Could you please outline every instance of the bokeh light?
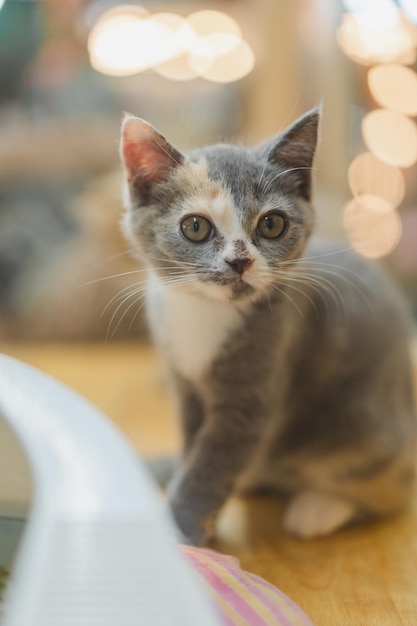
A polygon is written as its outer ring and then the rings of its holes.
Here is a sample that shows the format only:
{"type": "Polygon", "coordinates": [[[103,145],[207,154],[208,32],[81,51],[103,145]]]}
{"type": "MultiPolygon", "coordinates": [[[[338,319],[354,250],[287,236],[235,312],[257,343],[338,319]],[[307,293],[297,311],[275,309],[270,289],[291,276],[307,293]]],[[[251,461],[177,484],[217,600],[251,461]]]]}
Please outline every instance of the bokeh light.
{"type": "Polygon", "coordinates": [[[212,10],[202,10],[194,13],[188,16],[187,21],[189,25],[199,38],[218,33],[235,35],[238,37],[242,37],[241,29],[235,20],[230,16],[218,11],[212,10]]]}
{"type": "Polygon", "coordinates": [[[383,28],[391,28],[392,26],[400,21],[401,17],[400,11],[393,0],[343,0],[343,5],[347,11],[356,15],[362,23],[366,24],[366,23],[370,24],[374,27],[383,28]]]}
{"type": "Polygon", "coordinates": [[[113,76],[124,76],[133,74],[148,68],[157,63],[163,62],[177,53],[177,46],[171,30],[167,25],[149,18],[144,19],[133,13],[115,13],[111,12],[103,14],[94,27],[89,36],[88,47],[92,66],[99,71],[113,76]]]}
{"type": "Polygon", "coordinates": [[[378,196],[388,202],[389,206],[394,208],[398,206],[404,198],[405,190],[405,182],[403,173],[400,169],[382,162],[369,152],[365,152],[357,156],[352,162],[349,167],[348,174],[348,179],[351,191],[354,196],[361,196],[365,194],[374,196],[378,196]]]}
{"type": "Polygon", "coordinates": [[[228,83],[241,79],[253,69],[255,61],[253,51],[247,43],[235,35],[217,33],[201,38],[193,48],[191,52],[190,62],[192,66],[199,75],[210,81],[220,83],[228,83]]]}
{"type": "Polygon", "coordinates": [[[399,0],[399,4],[404,13],[409,20],[415,23],[417,23],[417,4],[416,0],[399,0]]]}
{"type": "Polygon", "coordinates": [[[165,78],[176,81],[187,81],[192,80],[198,77],[197,73],[190,64],[190,56],[188,51],[182,54],[157,65],[154,65],[153,69],[156,73],[165,78]]]}
{"type": "Polygon", "coordinates": [[[185,19],[174,13],[157,13],[149,18],[155,24],[160,25],[168,30],[172,46],[172,56],[179,56],[190,49],[190,48],[197,39],[197,35],[186,19],[185,19]]]}
{"type": "Polygon", "coordinates": [[[397,211],[389,210],[380,210],[389,205],[384,200],[369,196],[364,196],[353,199],[345,206],[343,214],[343,223],[352,247],[363,256],[370,258],[380,258],[392,252],[397,246],[401,238],[402,226],[401,220],[397,211]]]}
{"type": "Polygon", "coordinates": [[[415,40],[410,24],[403,19],[388,20],[382,19],[383,11],[379,16],[376,11],[371,14],[364,12],[360,13],[344,14],[342,18],[342,22],[337,32],[337,39],[340,46],[346,55],[357,63],[368,65],[393,62],[412,63],[415,59],[415,40]]]}
{"type": "Polygon", "coordinates": [[[198,76],[191,66],[189,60],[189,50],[197,39],[197,35],[188,22],[188,21],[178,15],[171,13],[159,13],[152,16],[152,20],[169,28],[171,35],[173,47],[173,53],[171,57],[161,63],[153,65],[155,72],[164,77],[176,81],[185,81],[192,80],[198,76]]]}
{"type": "Polygon", "coordinates": [[[380,105],[410,116],[417,116],[417,76],[414,71],[399,64],[389,64],[387,65],[381,65],[371,68],[368,73],[368,82],[371,93],[375,100],[380,105]]]}
{"type": "Polygon", "coordinates": [[[417,30],[410,22],[410,11],[405,17],[400,8],[405,11],[406,5],[414,7],[417,16],[417,0],[341,0],[347,12],[337,33],[339,45],[348,57],[360,64],[374,66],[368,72],[367,77],[370,93],[380,108],[369,112],[362,121],[362,136],[369,151],[358,155],[352,162],[348,171],[349,186],[354,197],[345,207],[343,213],[343,223],[352,247],[362,255],[371,258],[382,257],[392,252],[401,240],[402,224],[397,208],[405,196],[405,178],[400,168],[410,167],[417,162],[417,125],[409,118],[417,114],[417,76],[412,70],[403,66],[412,63],[416,60],[417,30]]]}
{"type": "Polygon", "coordinates": [[[227,83],[241,79],[253,69],[255,61],[254,53],[248,43],[243,40],[239,24],[231,17],[218,11],[210,10],[195,12],[185,19],[176,14],[170,13],[143,14],[136,6],[125,5],[104,12],[96,22],[90,34],[88,46],[92,66],[100,72],[115,76],[125,76],[138,73],[151,68],[163,77],[178,81],[191,80],[200,76],[211,82],[227,83]]]}
{"type": "Polygon", "coordinates": [[[369,150],[378,158],[387,164],[404,168],[412,166],[417,160],[417,128],[414,122],[407,117],[400,113],[386,109],[376,109],[367,114],[363,120],[362,125],[362,131],[365,142],[369,150]]]}

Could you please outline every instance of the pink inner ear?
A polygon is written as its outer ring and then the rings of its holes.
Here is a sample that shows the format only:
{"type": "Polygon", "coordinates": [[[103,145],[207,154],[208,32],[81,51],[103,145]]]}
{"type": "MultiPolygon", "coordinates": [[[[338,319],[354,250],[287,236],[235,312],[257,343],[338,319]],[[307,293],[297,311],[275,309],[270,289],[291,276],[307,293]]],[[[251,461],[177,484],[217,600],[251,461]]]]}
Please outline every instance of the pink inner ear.
{"type": "Polygon", "coordinates": [[[129,181],[137,180],[138,177],[146,179],[147,183],[155,182],[166,177],[169,170],[179,164],[179,155],[173,147],[151,126],[145,122],[136,118],[128,118],[124,124],[122,138],[122,155],[128,174],[129,181]]]}
{"type": "Polygon", "coordinates": [[[159,160],[156,151],[150,149],[149,145],[145,142],[138,143],[132,142],[124,142],[123,147],[123,154],[125,163],[129,176],[129,180],[133,180],[139,174],[151,181],[157,178],[159,160]]]}

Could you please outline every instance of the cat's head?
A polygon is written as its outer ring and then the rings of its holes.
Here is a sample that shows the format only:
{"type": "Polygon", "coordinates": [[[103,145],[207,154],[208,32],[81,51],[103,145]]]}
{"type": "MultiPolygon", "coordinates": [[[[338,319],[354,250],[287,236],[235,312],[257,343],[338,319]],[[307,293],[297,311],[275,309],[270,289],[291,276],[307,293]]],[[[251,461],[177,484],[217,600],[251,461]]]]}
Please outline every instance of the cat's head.
{"type": "Polygon", "coordinates": [[[291,267],[287,262],[302,255],[314,222],[314,212],[310,202],[311,188],[311,169],[316,146],[320,113],[319,109],[314,109],[302,117],[283,133],[254,148],[220,144],[196,150],[184,156],[148,123],[133,116],[125,116],[122,132],[121,153],[126,176],[124,230],[135,251],[168,285],[228,301],[253,301],[269,294],[280,281],[279,274],[291,267]]]}

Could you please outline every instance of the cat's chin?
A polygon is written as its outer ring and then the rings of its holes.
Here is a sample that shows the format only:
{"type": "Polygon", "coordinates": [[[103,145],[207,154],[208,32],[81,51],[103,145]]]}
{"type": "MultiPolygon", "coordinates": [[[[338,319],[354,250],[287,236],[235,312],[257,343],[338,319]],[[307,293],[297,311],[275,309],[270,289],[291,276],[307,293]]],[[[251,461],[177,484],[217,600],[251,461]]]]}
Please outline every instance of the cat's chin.
{"type": "Polygon", "coordinates": [[[243,280],[240,279],[230,285],[230,287],[233,299],[237,299],[249,297],[254,297],[255,289],[249,284],[243,280]]]}
{"type": "Polygon", "coordinates": [[[240,279],[228,284],[222,284],[207,282],[201,283],[198,288],[198,292],[205,297],[219,301],[230,303],[248,303],[257,299],[257,290],[248,283],[240,279]]]}

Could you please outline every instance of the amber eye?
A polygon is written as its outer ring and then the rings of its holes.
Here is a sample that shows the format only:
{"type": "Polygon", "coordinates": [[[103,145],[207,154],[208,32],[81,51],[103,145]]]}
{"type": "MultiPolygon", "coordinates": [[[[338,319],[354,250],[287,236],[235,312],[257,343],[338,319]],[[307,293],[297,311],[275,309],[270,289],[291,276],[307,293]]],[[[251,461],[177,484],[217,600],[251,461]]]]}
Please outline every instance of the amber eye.
{"type": "Polygon", "coordinates": [[[199,243],[207,240],[210,235],[212,230],[212,226],[211,222],[207,219],[201,216],[196,215],[192,215],[185,218],[181,223],[181,230],[184,236],[190,241],[199,243]]]}
{"type": "Polygon", "coordinates": [[[257,233],[261,236],[268,239],[275,239],[283,235],[287,227],[287,222],[286,218],[279,213],[275,212],[271,212],[263,216],[262,216],[258,223],[257,228],[257,233]]]}

